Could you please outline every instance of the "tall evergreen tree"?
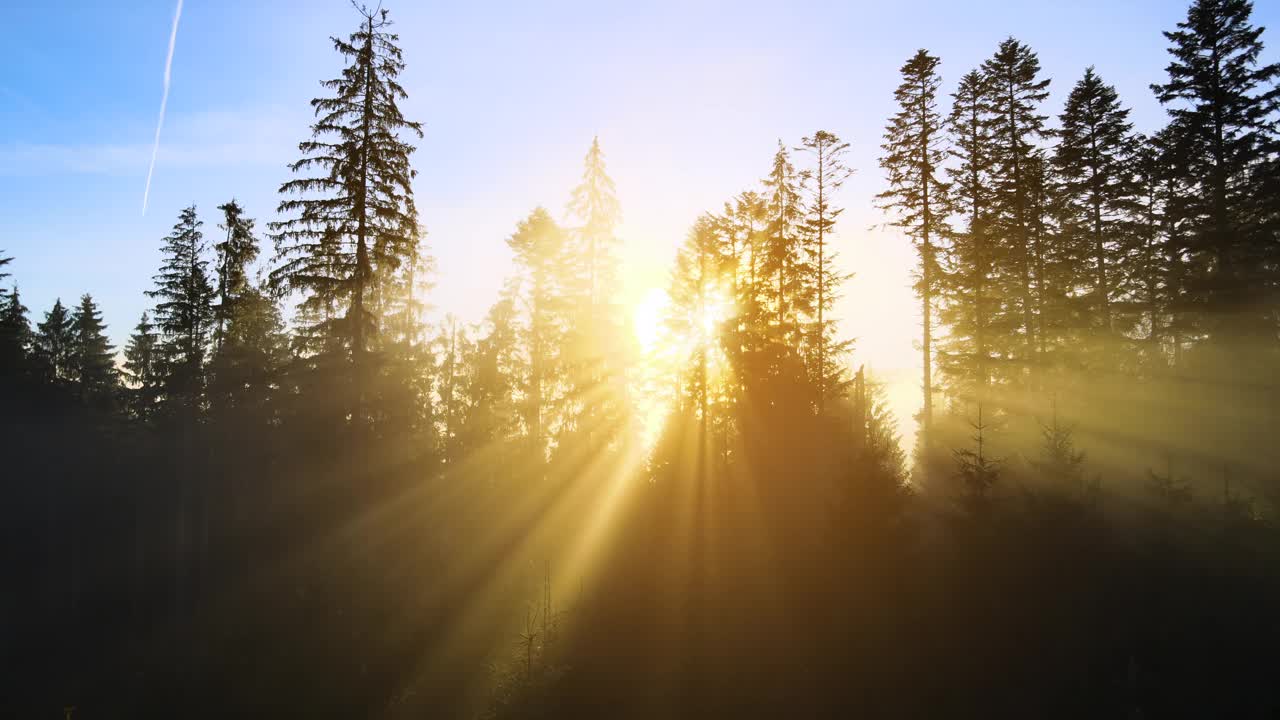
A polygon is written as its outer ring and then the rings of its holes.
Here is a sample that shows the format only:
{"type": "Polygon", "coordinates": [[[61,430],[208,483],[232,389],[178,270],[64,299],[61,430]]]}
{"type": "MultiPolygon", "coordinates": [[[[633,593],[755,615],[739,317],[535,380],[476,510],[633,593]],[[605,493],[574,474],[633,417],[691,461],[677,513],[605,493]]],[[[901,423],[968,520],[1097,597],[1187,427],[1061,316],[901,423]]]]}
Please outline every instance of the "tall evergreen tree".
{"type": "Polygon", "coordinates": [[[1151,86],[1161,103],[1168,105],[1174,142],[1186,152],[1188,176],[1196,180],[1191,188],[1193,224],[1187,237],[1187,254],[1204,260],[1186,288],[1205,319],[1205,328],[1214,338],[1229,343],[1245,341],[1274,343],[1276,331],[1274,296],[1280,251],[1261,218],[1274,211],[1274,199],[1254,183],[1258,169],[1266,166],[1268,152],[1275,153],[1277,134],[1275,119],[1280,107],[1280,63],[1260,63],[1262,27],[1251,25],[1252,3],[1247,0],[1195,0],[1176,30],[1164,33],[1171,44],[1168,82],[1151,86]]]}
{"type": "Polygon", "coordinates": [[[223,214],[223,223],[219,226],[225,233],[225,238],[214,246],[217,258],[218,296],[215,314],[217,325],[214,338],[215,345],[220,346],[224,342],[226,325],[235,313],[237,300],[249,289],[248,276],[248,267],[259,254],[258,242],[253,233],[254,221],[244,216],[244,209],[234,200],[217,207],[223,214]]]}
{"type": "Polygon", "coordinates": [[[719,409],[712,371],[713,363],[721,349],[724,309],[716,305],[732,297],[725,286],[725,271],[729,261],[715,218],[705,214],[696,221],[677,254],[668,291],[670,302],[664,322],[673,337],[684,339],[688,357],[680,358],[681,366],[676,382],[676,408],[681,414],[692,415],[698,422],[699,471],[704,472],[711,453],[711,431],[713,422],[718,425],[722,412],[714,422],[711,416],[719,409]]]}
{"type": "Polygon", "coordinates": [[[1088,289],[1086,338],[1109,337],[1127,328],[1119,327],[1114,304],[1125,296],[1128,289],[1123,267],[1128,263],[1135,240],[1132,225],[1136,211],[1134,161],[1135,149],[1128,109],[1121,106],[1114,86],[1106,85],[1090,66],[1069,95],[1062,114],[1052,163],[1060,181],[1063,242],[1070,246],[1069,255],[1084,271],[1078,281],[1088,289]]]}
{"type": "Polygon", "coordinates": [[[954,94],[952,108],[947,120],[955,163],[946,168],[953,188],[950,196],[952,213],[963,220],[964,229],[952,231],[948,273],[944,276],[945,298],[939,317],[948,327],[947,339],[940,357],[940,367],[954,394],[982,399],[986,394],[992,372],[992,346],[993,320],[999,300],[993,270],[995,252],[992,179],[995,162],[993,150],[996,117],[993,109],[992,82],[982,72],[972,71],[962,77],[954,94]]]}
{"type": "Polygon", "coordinates": [[[160,397],[163,365],[159,335],[149,318],[148,313],[144,311],[125,348],[123,370],[128,383],[126,395],[128,407],[137,418],[146,419],[155,409],[160,397]]]}
{"type": "Polygon", "coordinates": [[[416,174],[408,161],[415,148],[401,139],[402,134],[422,136],[421,124],[405,119],[398,104],[408,96],[397,80],[404,68],[398,35],[391,32],[386,10],[374,11],[361,7],[362,25],[346,39],[332,38],[335,49],[348,63],[339,77],[322,83],[334,96],[314,99],[311,104],[318,120],[312,125],[312,138],[298,145],[303,157],[289,167],[302,176],[282,184],[280,192],[288,197],[279,203],[279,212],[288,218],[274,224],[277,264],[270,277],[277,288],[305,293],[304,307],[325,333],[338,335],[345,343],[359,379],[380,320],[374,311],[381,294],[378,284],[392,277],[417,249],[418,224],[411,183],[416,174]],[[328,315],[337,309],[344,313],[340,323],[328,315]]]}
{"type": "Polygon", "coordinates": [[[937,109],[937,95],[941,82],[937,70],[940,60],[922,48],[900,68],[902,81],[894,93],[899,109],[887,124],[880,164],[887,174],[889,188],[877,196],[882,207],[897,214],[897,222],[914,244],[920,262],[915,290],[921,301],[921,322],[922,386],[921,435],[926,451],[931,442],[933,415],[933,325],[936,297],[941,289],[942,275],[938,252],[945,247],[948,186],[939,178],[947,156],[943,120],[937,109]]]}
{"type": "Polygon", "coordinates": [[[114,349],[106,335],[101,313],[90,295],[85,294],[71,316],[72,335],[71,360],[75,379],[85,400],[101,401],[112,397],[117,387],[118,379],[114,356],[114,349]]]}
{"type": "Polygon", "coordinates": [[[993,172],[992,222],[1002,242],[1001,252],[996,255],[996,264],[1006,296],[1003,324],[1017,328],[1016,333],[1001,337],[1003,348],[1016,363],[1017,372],[1034,382],[1040,349],[1037,320],[1042,280],[1036,269],[1042,259],[1041,248],[1037,246],[1034,227],[1038,210],[1032,200],[1032,187],[1042,151],[1036,143],[1045,136],[1045,116],[1039,113],[1039,105],[1048,95],[1049,79],[1039,79],[1040,65],[1037,55],[1027,46],[1011,37],[1002,42],[994,56],[983,63],[982,70],[990,82],[992,111],[996,117],[992,139],[993,172]]]}
{"type": "Polygon", "coordinates": [[[208,275],[204,240],[195,206],[183,210],[170,235],[164,239],[162,266],[154,279],[157,286],[146,294],[158,300],[154,313],[156,327],[160,330],[166,394],[190,410],[196,407],[203,389],[205,364],[212,330],[214,291],[208,275]]]}
{"type": "Polygon", "coordinates": [[[607,173],[598,138],[594,138],[585,159],[582,180],[574,189],[567,209],[573,239],[585,277],[581,281],[586,294],[575,313],[573,346],[567,359],[573,374],[574,422],[587,440],[609,442],[624,425],[626,397],[625,372],[628,338],[617,298],[619,279],[616,228],[620,220],[620,209],[614,183],[607,173]]]}
{"type": "Polygon", "coordinates": [[[525,400],[524,419],[530,445],[539,456],[546,452],[553,434],[561,428],[564,391],[564,359],[562,353],[567,332],[574,274],[565,270],[573,265],[566,234],[545,209],[539,207],[518,224],[516,231],[507,241],[518,269],[518,295],[524,320],[522,331],[526,368],[523,391],[525,400]]]}
{"type": "Polygon", "coordinates": [[[17,380],[29,369],[29,358],[32,348],[32,333],[27,313],[28,309],[22,303],[18,288],[16,284],[4,297],[0,305],[0,378],[17,380]]]}
{"type": "Polygon", "coordinates": [[[614,182],[607,173],[598,137],[595,137],[585,158],[582,180],[574,189],[567,210],[573,224],[573,234],[584,251],[590,302],[593,306],[610,303],[610,294],[616,291],[618,257],[616,253],[617,240],[615,233],[621,215],[614,182]]]}
{"type": "Polygon", "coordinates": [[[52,309],[46,313],[44,321],[38,324],[34,344],[34,353],[40,369],[47,382],[70,382],[76,379],[72,354],[74,345],[74,331],[70,314],[58,298],[52,309]]]}
{"type": "Polygon", "coordinates": [[[836,324],[831,312],[846,277],[836,269],[837,254],[830,248],[830,241],[837,219],[844,210],[834,204],[835,196],[852,172],[844,162],[850,145],[830,132],[820,130],[803,139],[800,150],[809,154],[814,165],[802,174],[809,196],[806,204],[802,226],[807,261],[813,273],[813,316],[809,341],[815,352],[812,371],[816,393],[815,408],[820,415],[824,413],[828,399],[840,393],[843,388],[843,365],[839,359],[850,343],[835,340],[836,324]]]}
{"type": "Polygon", "coordinates": [[[773,283],[773,318],[771,322],[775,342],[781,345],[792,345],[797,339],[797,318],[799,313],[808,309],[800,306],[807,274],[803,272],[803,260],[800,253],[800,225],[803,219],[803,201],[801,195],[801,180],[791,160],[788,149],[779,140],[770,171],[763,182],[769,218],[767,252],[762,269],[773,283]]]}

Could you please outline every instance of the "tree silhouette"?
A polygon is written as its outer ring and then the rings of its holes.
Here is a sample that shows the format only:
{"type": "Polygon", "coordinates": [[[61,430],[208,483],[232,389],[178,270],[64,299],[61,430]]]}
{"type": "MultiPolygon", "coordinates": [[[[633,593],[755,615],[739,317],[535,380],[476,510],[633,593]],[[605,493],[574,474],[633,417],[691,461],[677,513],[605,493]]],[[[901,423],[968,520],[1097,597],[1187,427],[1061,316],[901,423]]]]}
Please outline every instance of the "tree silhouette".
{"type": "Polygon", "coordinates": [[[920,260],[915,289],[921,300],[922,333],[921,337],[922,381],[921,437],[927,454],[932,441],[933,407],[933,326],[936,298],[942,287],[942,270],[939,257],[945,250],[944,240],[949,230],[946,224],[949,186],[939,179],[947,157],[943,121],[936,106],[941,80],[937,72],[940,59],[921,49],[900,68],[902,82],[894,92],[899,109],[887,124],[880,164],[886,174],[889,188],[877,196],[882,208],[897,214],[896,224],[911,238],[920,260]]]}

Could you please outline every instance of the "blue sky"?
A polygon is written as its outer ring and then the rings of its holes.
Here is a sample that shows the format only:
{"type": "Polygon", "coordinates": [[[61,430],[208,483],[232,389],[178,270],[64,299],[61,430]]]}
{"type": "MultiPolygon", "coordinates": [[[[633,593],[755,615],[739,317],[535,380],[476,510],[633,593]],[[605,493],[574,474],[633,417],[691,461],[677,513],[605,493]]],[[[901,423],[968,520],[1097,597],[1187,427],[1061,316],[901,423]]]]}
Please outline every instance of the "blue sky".
{"type": "MultiPolygon", "coordinates": [[[[1010,34],[1033,46],[1053,83],[1046,113],[1056,115],[1070,86],[1090,64],[1120,92],[1140,130],[1154,128],[1164,115],[1146,86],[1163,78],[1166,31],[1185,15],[1185,1],[1014,3],[662,0],[634,3],[545,0],[538,2],[388,3],[405,51],[406,114],[427,126],[416,158],[418,206],[440,269],[433,303],[468,320],[482,316],[510,267],[504,240],[519,219],[539,203],[560,214],[592,136],[599,133],[623,205],[628,299],[664,282],[668,262],[692,220],[763,176],[778,137],[793,145],[815,129],[827,129],[854,143],[850,161],[858,172],[844,190],[845,213],[837,240],[845,269],[856,273],[843,301],[846,331],[858,337],[859,359],[888,373],[914,367],[917,310],[909,289],[910,251],[871,203],[882,182],[876,159],[900,64],[920,46],[940,56],[947,89],[1010,34]]],[[[143,310],[160,243],[182,207],[196,203],[210,233],[216,233],[215,206],[234,196],[262,223],[273,218],[280,184],[310,121],[309,100],[340,67],[327,36],[349,33],[358,17],[346,1],[264,2],[186,0],[177,36],[167,112],[146,216],[140,212],[175,1],[117,3],[7,1],[0,39],[0,247],[16,258],[11,268],[36,319],[60,296],[67,302],[88,291],[98,298],[114,338],[121,343],[143,310]]],[[[1255,24],[1280,26],[1280,2],[1255,7],[1255,24]]],[[[1268,58],[1276,59],[1280,31],[1267,31],[1268,58]]]]}

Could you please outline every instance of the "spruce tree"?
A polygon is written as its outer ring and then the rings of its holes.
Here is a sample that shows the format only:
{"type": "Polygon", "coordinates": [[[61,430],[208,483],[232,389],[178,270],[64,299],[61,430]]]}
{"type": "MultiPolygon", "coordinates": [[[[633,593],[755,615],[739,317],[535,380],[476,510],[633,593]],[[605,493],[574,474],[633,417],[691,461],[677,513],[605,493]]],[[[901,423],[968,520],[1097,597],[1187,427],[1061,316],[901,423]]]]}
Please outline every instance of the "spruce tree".
{"type": "Polygon", "coordinates": [[[620,209],[614,183],[607,173],[598,138],[594,138],[585,159],[582,180],[573,191],[567,210],[572,229],[571,233],[581,267],[584,298],[575,312],[573,348],[567,361],[573,374],[574,422],[590,441],[610,442],[622,426],[627,398],[624,377],[628,337],[617,301],[619,279],[616,228],[620,220],[620,209]]]}
{"type": "Polygon", "coordinates": [[[148,313],[144,311],[125,348],[123,370],[128,383],[127,395],[129,408],[136,418],[146,419],[155,409],[160,397],[163,365],[159,335],[150,320],[148,313]]]}
{"type": "Polygon", "coordinates": [[[1060,422],[1055,402],[1050,424],[1041,424],[1041,452],[1040,459],[1032,462],[1033,466],[1051,487],[1084,497],[1086,490],[1084,474],[1084,462],[1086,454],[1076,448],[1074,437],[1074,427],[1060,422]]]}
{"type": "Polygon", "coordinates": [[[943,277],[945,298],[940,309],[940,318],[949,329],[940,358],[940,370],[946,376],[952,393],[962,397],[983,399],[991,379],[993,360],[992,346],[993,320],[999,301],[993,269],[995,251],[993,182],[995,117],[990,79],[980,72],[972,71],[964,75],[952,96],[953,104],[947,121],[954,163],[947,168],[952,188],[950,210],[963,221],[964,229],[952,231],[947,274],[943,277]]]}
{"type": "Polygon", "coordinates": [[[146,294],[158,301],[154,310],[155,325],[160,332],[166,394],[190,410],[197,406],[204,384],[205,362],[213,326],[213,301],[214,291],[208,276],[203,235],[195,207],[191,206],[181,212],[171,234],[164,239],[162,265],[154,280],[157,286],[146,294]]]}
{"type": "Polygon", "coordinates": [[[803,203],[801,195],[800,178],[792,163],[788,149],[779,140],[770,171],[763,182],[769,219],[767,250],[762,270],[773,281],[772,324],[774,342],[783,346],[792,346],[797,338],[798,296],[803,294],[806,275],[803,271],[803,260],[800,255],[800,227],[803,217],[803,203]]]}
{"type": "Polygon", "coordinates": [[[1274,304],[1268,302],[1276,284],[1278,252],[1274,236],[1268,234],[1264,216],[1274,212],[1275,200],[1256,183],[1258,169],[1264,168],[1277,147],[1276,114],[1280,109],[1280,63],[1260,63],[1262,27],[1251,25],[1252,3],[1247,0],[1195,0],[1176,30],[1163,33],[1171,43],[1167,82],[1151,86],[1161,103],[1167,105],[1175,144],[1186,152],[1193,224],[1187,239],[1188,254],[1203,259],[1196,274],[1188,279],[1187,291],[1207,322],[1205,329],[1214,339],[1231,343],[1275,339],[1274,304]]]}
{"type": "Polygon", "coordinates": [[[1123,270],[1131,255],[1134,238],[1132,224],[1137,209],[1134,164],[1135,149],[1128,109],[1121,106],[1114,87],[1106,85],[1090,66],[1070,93],[1061,116],[1053,162],[1060,184],[1064,243],[1069,246],[1068,256],[1082,269],[1078,282],[1088,288],[1086,338],[1113,336],[1124,329],[1119,326],[1115,303],[1123,299],[1128,289],[1123,270]]]}
{"type": "Polygon", "coordinates": [[[0,378],[12,380],[16,380],[27,372],[32,348],[32,333],[28,316],[28,310],[22,303],[18,288],[16,284],[4,297],[0,305],[0,378]]]}
{"type": "Polygon", "coordinates": [[[333,95],[311,101],[317,120],[312,126],[312,138],[298,145],[303,157],[289,167],[301,176],[282,184],[279,211],[286,219],[270,225],[275,233],[276,265],[270,276],[276,288],[305,294],[303,309],[321,332],[342,338],[359,379],[379,325],[375,306],[381,296],[379,284],[388,281],[417,251],[418,224],[411,183],[416,174],[408,161],[415,148],[401,139],[402,134],[422,136],[421,124],[405,119],[398,104],[408,97],[397,79],[405,68],[397,34],[391,32],[386,10],[371,11],[361,6],[362,25],[346,39],[332,38],[334,47],[347,63],[339,77],[322,83],[333,95]],[[342,313],[340,320],[330,313],[342,313]]]}
{"type": "Polygon", "coordinates": [[[70,314],[58,298],[52,309],[46,313],[44,321],[38,324],[33,346],[38,366],[46,381],[56,383],[73,381],[75,377],[75,368],[72,355],[74,344],[74,331],[70,314]]]}
{"type": "Polygon", "coordinates": [[[992,111],[995,117],[992,136],[993,226],[1001,242],[1000,251],[994,256],[1006,298],[1001,323],[1017,330],[998,338],[1001,348],[1016,362],[1018,376],[1028,376],[1034,384],[1040,346],[1037,334],[1038,293],[1042,280],[1036,271],[1042,257],[1036,242],[1034,226],[1038,209],[1033,202],[1031,194],[1041,150],[1036,143],[1046,135],[1044,124],[1047,118],[1039,113],[1039,105],[1048,95],[1049,79],[1039,79],[1040,65],[1037,55],[1028,47],[1011,37],[1002,42],[994,56],[983,63],[982,70],[990,82],[992,111]]]}
{"type": "Polygon", "coordinates": [[[560,429],[564,391],[564,347],[572,298],[574,275],[565,271],[573,265],[570,246],[564,232],[545,209],[539,207],[518,224],[516,231],[507,240],[517,266],[519,295],[523,312],[522,342],[526,365],[523,393],[525,400],[524,419],[530,445],[538,458],[544,455],[555,431],[560,429]]]}
{"type": "Polygon", "coordinates": [[[243,208],[234,200],[217,207],[223,214],[223,223],[218,227],[225,232],[225,238],[214,246],[217,261],[216,268],[218,279],[218,296],[215,308],[216,328],[214,338],[215,346],[221,346],[225,337],[225,329],[230,318],[236,314],[236,302],[249,289],[248,278],[248,266],[257,258],[259,251],[258,242],[253,233],[254,221],[244,216],[243,208]]]}
{"type": "Polygon", "coordinates": [[[712,362],[721,349],[723,309],[715,306],[729,297],[725,283],[725,273],[729,260],[715,217],[703,214],[694,224],[677,253],[668,289],[669,305],[664,323],[673,338],[682,338],[690,357],[680,358],[683,364],[679,375],[676,379],[676,410],[697,418],[698,424],[699,472],[706,472],[705,462],[709,457],[713,411],[719,410],[712,375],[712,362]]]}
{"type": "Polygon", "coordinates": [[[621,215],[614,182],[607,173],[599,140],[596,136],[584,160],[584,168],[581,183],[573,190],[567,213],[574,224],[573,233],[584,254],[587,275],[588,297],[592,306],[607,304],[616,289],[618,259],[616,249],[618,241],[615,234],[621,215]]]}
{"type": "MultiPolygon", "coordinates": [[[[521,387],[520,327],[515,295],[505,291],[500,298],[490,309],[477,331],[477,340],[468,348],[465,344],[460,353],[465,371],[465,380],[461,382],[464,398],[460,405],[463,409],[463,417],[456,421],[461,436],[455,439],[461,452],[474,452],[482,448],[488,449],[494,455],[502,455],[518,435],[521,414],[516,397],[521,387]]],[[[494,467],[501,468],[503,463],[497,462],[494,467]]]]}
{"type": "Polygon", "coordinates": [[[109,398],[115,393],[118,380],[114,357],[114,349],[106,335],[101,313],[90,295],[85,293],[71,317],[73,336],[71,358],[75,380],[78,384],[83,398],[98,401],[109,398]]]}
{"type": "Polygon", "coordinates": [[[937,109],[937,93],[942,81],[937,72],[938,58],[921,49],[900,68],[902,81],[894,93],[899,109],[887,125],[880,164],[887,174],[889,188],[877,196],[881,207],[896,214],[896,224],[903,229],[915,247],[920,262],[915,289],[921,301],[922,334],[921,343],[923,400],[921,414],[921,435],[926,451],[931,442],[933,415],[933,325],[936,297],[941,290],[942,276],[939,255],[945,248],[948,186],[938,178],[947,157],[943,121],[937,109]]]}
{"type": "Polygon", "coordinates": [[[835,341],[836,323],[830,312],[839,296],[841,283],[849,277],[836,270],[837,254],[829,247],[837,219],[844,210],[834,204],[836,194],[853,171],[844,162],[850,145],[830,132],[820,130],[803,139],[799,150],[810,155],[813,165],[802,174],[808,197],[801,226],[807,263],[812,273],[813,300],[812,307],[813,320],[808,340],[816,355],[812,363],[816,397],[815,407],[819,415],[824,414],[828,398],[838,395],[843,389],[843,365],[838,360],[851,343],[835,341]]]}
{"type": "Polygon", "coordinates": [[[991,426],[984,421],[982,403],[978,403],[976,421],[970,421],[969,425],[974,433],[971,438],[974,443],[973,449],[965,448],[953,450],[956,467],[956,474],[961,483],[962,500],[970,512],[979,512],[987,509],[990,499],[990,494],[999,480],[1002,468],[1002,460],[992,457],[987,446],[988,442],[987,433],[991,426]]]}

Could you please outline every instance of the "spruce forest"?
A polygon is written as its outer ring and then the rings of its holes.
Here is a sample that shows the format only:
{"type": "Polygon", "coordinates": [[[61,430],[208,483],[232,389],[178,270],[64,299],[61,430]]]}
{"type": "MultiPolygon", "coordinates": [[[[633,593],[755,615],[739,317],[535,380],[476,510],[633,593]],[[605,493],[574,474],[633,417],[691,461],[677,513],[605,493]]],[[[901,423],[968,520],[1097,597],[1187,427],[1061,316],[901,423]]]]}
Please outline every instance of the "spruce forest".
{"type": "Polygon", "coordinates": [[[607,135],[585,139],[580,183],[557,205],[512,218],[505,242],[514,269],[477,323],[433,311],[432,279],[446,274],[415,201],[416,151],[433,118],[406,116],[401,75],[416,53],[397,36],[395,9],[356,7],[331,42],[342,72],[322,82],[292,164],[279,169],[278,205],[152,208],[175,219],[167,237],[144,238],[157,260],[143,315],[118,348],[91,294],[27,308],[21,252],[0,253],[0,547],[3,551],[0,716],[17,718],[448,717],[477,718],[850,717],[1277,718],[1280,708],[1280,74],[1249,0],[1192,0],[1178,25],[1162,29],[1168,69],[1148,82],[1165,115],[1161,126],[1139,129],[1103,66],[1051,81],[1067,100],[1055,107],[1037,49],[1009,36],[963,73],[924,48],[903,59],[881,137],[842,137],[835,127],[781,140],[737,193],[689,222],[661,298],[642,327],[619,297],[622,197],[609,173],[607,135]],[[841,216],[852,173],[877,178],[876,212],[913,253],[918,416],[894,417],[884,385],[842,328],[840,299],[860,276],[843,258],[861,233],[841,216]],[[880,166],[851,168],[850,148],[874,145],[880,166]]]}

